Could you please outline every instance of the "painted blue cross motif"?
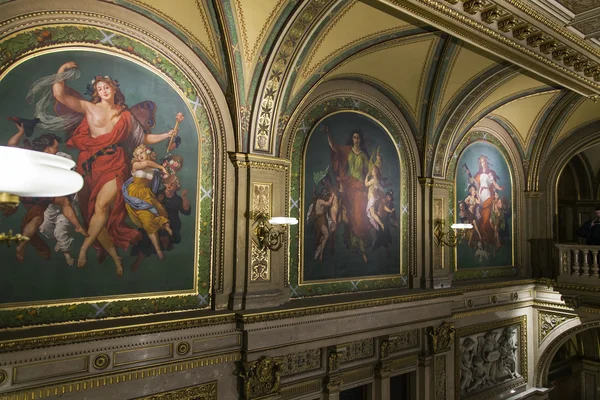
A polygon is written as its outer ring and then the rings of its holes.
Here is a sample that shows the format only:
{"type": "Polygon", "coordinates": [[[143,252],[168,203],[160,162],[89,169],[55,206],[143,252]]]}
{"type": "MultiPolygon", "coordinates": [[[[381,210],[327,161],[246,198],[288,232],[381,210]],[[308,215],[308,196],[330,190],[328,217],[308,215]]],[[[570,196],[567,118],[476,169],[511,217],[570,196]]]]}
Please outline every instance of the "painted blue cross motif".
{"type": "Polygon", "coordinates": [[[489,271],[485,270],[484,271],[483,269],[482,274],[484,278],[487,277],[489,271]]]}
{"type": "Polygon", "coordinates": [[[195,113],[198,107],[203,107],[202,102],[201,102],[199,97],[197,96],[195,100],[192,100],[188,99],[189,102],[194,106],[193,110],[195,113]]]}
{"type": "Polygon", "coordinates": [[[403,275],[400,276],[400,277],[403,285],[407,285],[407,281],[408,281],[407,277],[403,275]]]}
{"type": "Polygon", "coordinates": [[[100,32],[103,36],[103,37],[100,41],[100,43],[107,43],[113,46],[115,46],[114,45],[111,40],[116,34],[117,33],[113,33],[109,35],[100,30],[100,32]]]}
{"type": "Polygon", "coordinates": [[[199,304],[200,306],[204,305],[208,305],[208,298],[209,294],[208,293],[204,295],[200,294],[198,296],[199,304]]]}
{"type": "Polygon", "coordinates": [[[306,126],[306,121],[304,120],[303,119],[302,124],[298,129],[298,130],[302,130],[303,134],[304,133],[310,128],[306,126]]]}
{"type": "Polygon", "coordinates": [[[357,108],[358,110],[359,106],[360,101],[358,100],[354,100],[354,99],[352,100],[354,104],[354,108],[357,108]]]}
{"type": "Polygon", "coordinates": [[[484,133],[482,139],[485,140],[486,140],[487,136],[487,133],[484,133]]]}
{"type": "Polygon", "coordinates": [[[291,210],[295,208],[299,209],[299,199],[295,200],[294,199],[290,199],[291,203],[290,210],[291,210]]]}
{"type": "Polygon", "coordinates": [[[206,198],[212,198],[211,193],[212,195],[212,189],[207,190],[205,189],[201,186],[201,190],[202,194],[200,201],[202,201],[206,198]]]}
{"type": "Polygon", "coordinates": [[[298,293],[297,292],[298,286],[290,286],[290,289],[292,293],[292,296],[298,297],[298,293]]]}
{"type": "Polygon", "coordinates": [[[451,216],[455,215],[454,214],[454,212],[453,208],[449,208],[448,211],[451,216]]]}
{"type": "Polygon", "coordinates": [[[402,212],[403,214],[408,212],[407,206],[406,205],[402,205],[402,212]]]}
{"type": "Polygon", "coordinates": [[[357,291],[359,290],[357,286],[358,285],[360,281],[351,281],[352,287],[353,285],[352,291],[357,291]]]}
{"type": "Polygon", "coordinates": [[[111,304],[111,302],[107,302],[101,307],[94,303],[91,304],[97,311],[94,317],[97,318],[101,316],[105,313],[105,309],[111,304]]]}

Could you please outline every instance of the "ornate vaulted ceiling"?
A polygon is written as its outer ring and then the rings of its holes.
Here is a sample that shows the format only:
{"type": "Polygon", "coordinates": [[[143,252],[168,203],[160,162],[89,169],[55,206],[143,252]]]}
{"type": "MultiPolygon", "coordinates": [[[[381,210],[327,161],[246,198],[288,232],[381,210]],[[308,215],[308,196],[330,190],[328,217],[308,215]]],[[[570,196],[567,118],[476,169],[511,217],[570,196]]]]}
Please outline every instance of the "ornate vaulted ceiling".
{"type": "Polygon", "coordinates": [[[171,0],[115,0],[120,4],[148,16],[184,37],[193,49],[202,56],[237,106],[234,110],[241,150],[278,154],[276,138],[262,149],[253,144],[258,134],[279,138],[297,108],[321,83],[343,79],[365,82],[379,89],[399,107],[416,134],[422,154],[448,141],[442,138],[445,132],[464,133],[486,118],[496,121],[508,131],[522,155],[526,158],[536,148],[548,152],[578,129],[600,119],[600,105],[587,98],[600,93],[600,1],[536,0],[532,2],[505,1],[409,0],[180,0],[174,8],[171,0]]]}

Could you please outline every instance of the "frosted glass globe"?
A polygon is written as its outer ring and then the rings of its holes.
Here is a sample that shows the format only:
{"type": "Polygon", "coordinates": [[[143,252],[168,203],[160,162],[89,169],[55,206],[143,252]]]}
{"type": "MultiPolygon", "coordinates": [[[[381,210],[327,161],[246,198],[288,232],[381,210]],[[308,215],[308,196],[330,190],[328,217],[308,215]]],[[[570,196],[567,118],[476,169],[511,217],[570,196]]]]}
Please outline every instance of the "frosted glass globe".
{"type": "Polygon", "coordinates": [[[0,193],[6,193],[19,196],[44,197],[55,197],[68,195],[79,191],[83,185],[83,179],[81,175],[71,169],[76,165],[73,161],[63,157],[46,153],[14,147],[0,146],[0,193]]]}

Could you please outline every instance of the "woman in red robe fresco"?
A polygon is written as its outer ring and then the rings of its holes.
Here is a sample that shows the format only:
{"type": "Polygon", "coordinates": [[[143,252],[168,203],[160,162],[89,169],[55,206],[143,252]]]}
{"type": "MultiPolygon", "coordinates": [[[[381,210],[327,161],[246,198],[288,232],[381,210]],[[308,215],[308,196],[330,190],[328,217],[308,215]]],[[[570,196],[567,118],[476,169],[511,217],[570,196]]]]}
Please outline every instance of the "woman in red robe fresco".
{"type": "MultiPolygon", "coordinates": [[[[92,100],[88,101],[83,99],[66,86],[64,80],[57,80],[52,87],[53,95],[56,100],[75,112],[83,114],[84,118],[66,144],[80,151],[77,161],[77,170],[84,178],[84,185],[78,196],[82,213],[88,225],[88,235],[80,250],[77,263],[80,268],[85,266],[87,259],[87,251],[97,240],[115,262],[118,276],[123,273],[122,261],[117,252],[116,247],[125,249],[141,239],[140,233],[126,224],[127,213],[121,190],[123,183],[131,174],[129,148],[141,143],[152,145],[168,139],[176,133],[175,129],[162,134],[144,134],[144,130],[125,104],[125,97],[118,87],[118,83],[107,76],[97,76],[91,83],[92,100]]],[[[77,68],[76,62],[67,62],[58,69],[58,76],[69,69],[77,68]]]]}

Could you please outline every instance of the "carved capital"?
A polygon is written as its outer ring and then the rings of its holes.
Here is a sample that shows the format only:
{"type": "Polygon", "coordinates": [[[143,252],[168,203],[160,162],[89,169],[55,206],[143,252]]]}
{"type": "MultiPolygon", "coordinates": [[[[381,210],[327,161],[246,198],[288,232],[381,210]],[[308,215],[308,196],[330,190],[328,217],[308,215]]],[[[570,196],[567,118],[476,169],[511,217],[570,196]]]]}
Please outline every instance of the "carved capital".
{"type": "Polygon", "coordinates": [[[454,328],[454,324],[443,321],[439,326],[435,327],[428,327],[428,334],[430,339],[431,349],[432,353],[440,353],[449,350],[453,342],[455,329],[454,328]]]}
{"type": "Polygon", "coordinates": [[[343,379],[339,377],[334,377],[336,378],[331,378],[330,377],[326,383],[326,387],[327,391],[332,392],[338,392],[343,384],[343,379]]]}
{"type": "Polygon", "coordinates": [[[282,359],[278,358],[269,358],[264,356],[253,362],[247,362],[243,363],[243,372],[237,374],[243,379],[243,387],[244,391],[243,395],[245,400],[253,399],[268,395],[279,393],[280,387],[280,377],[282,366],[282,359]]]}
{"type": "Polygon", "coordinates": [[[389,348],[390,344],[389,340],[384,340],[381,342],[380,349],[380,357],[383,358],[387,358],[389,355],[389,348]]]}
{"type": "Polygon", "coordinates": [[[545,54],[547,54],[551,53],[555,51],[559,48],[559,42],[558,44],[555,40],[551,40],[547,42],[540,45],[540,51],[545,54]]]}
{"type": "Polygon", "coordinates": [[[540,32],[538,32],[538,33],[530,35],[527,39],[527,44],[532,47],[537,47],[551,39],[550,36],[544,34],[540,32]]]}

